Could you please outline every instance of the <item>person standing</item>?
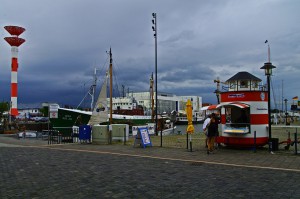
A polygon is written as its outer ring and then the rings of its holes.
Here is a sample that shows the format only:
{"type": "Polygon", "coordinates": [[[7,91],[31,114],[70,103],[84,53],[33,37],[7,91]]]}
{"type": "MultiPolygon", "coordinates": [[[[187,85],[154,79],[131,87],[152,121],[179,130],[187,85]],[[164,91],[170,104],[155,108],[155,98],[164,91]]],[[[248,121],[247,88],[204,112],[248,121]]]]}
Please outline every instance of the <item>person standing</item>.
{"type": "Polygon", "coordinates": [[[22,127],[23,134],[22,132],[22,138],[25,139],[26,137],[26,126],[24,124],[22,127]]]}
{"type": "Polygon", "coordinates": [[[209,124],[207,126],[207,143],[208,147],[207,150],[207,154],[212,153],[214,149],[215,137],[217,136],[218,132],[218,122],[215,116],[215,114],[212,114],[209,124]]]}
{"type": "Polygon", "coordinates": [[[207,137],[207,132],[208,128],[207,130],[208,124],[209,124],[211,119],[211,115],[208,115],[208,116],[205,120],[203,124],[203,131],[205,135],[205,147],[207,148],[208,147],[207,140],[208,140],[207,137]]]}

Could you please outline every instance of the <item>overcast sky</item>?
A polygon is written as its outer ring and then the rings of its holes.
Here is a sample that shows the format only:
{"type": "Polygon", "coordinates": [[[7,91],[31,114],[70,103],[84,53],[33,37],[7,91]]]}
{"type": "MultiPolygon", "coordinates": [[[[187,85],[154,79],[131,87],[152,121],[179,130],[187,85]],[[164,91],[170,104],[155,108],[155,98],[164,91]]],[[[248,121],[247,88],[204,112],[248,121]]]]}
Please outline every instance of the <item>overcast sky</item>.
{"type": "Polygon", "coordinates": [[[0,45],[0,101],[10,101],[11,61],[10,45],[2,38],[10,36],[3,27],[9,25],[23,26],[26,30],[20,37],[26,39],[25,43],[19,48],[18,92],[18,103],[23,104],[43,102],[57,102],[61,104],[77,105],[82,99],[92,79],[93,71],[95,67],[102,69],[107,61],[107,52],[111,46],[115,66],[114,70],[120,90],[123,86],[131,91],[149,91],[149,78],[155,70],[155,51],[152,27],[152,12],[157,13],[158,36],[158,91],[172,93],[178,95],[194,95],[203,97],[203,102],[216,103],[217,99],[213,92],[216,88],[213,80],[220,76],[221,81],[225,81],[240,71],[246,71],[256,76],[266,82],[265,72],[259,68],[268,60],[268,47],[264,40],[268,40],[271,50],[271,61],[276,67],[273,72],[272,80],[275,99],[282,102],[282,97],[292,102],[292,97],[300,95],[300,85],[299,81],[300,73],[300,28],[299,24],[300,14],[300,0],[215,0],[211,1],[203,0],[145,0],[25,0],[21,1],[1,0],[0,13],[1,36],[0,45]]]}

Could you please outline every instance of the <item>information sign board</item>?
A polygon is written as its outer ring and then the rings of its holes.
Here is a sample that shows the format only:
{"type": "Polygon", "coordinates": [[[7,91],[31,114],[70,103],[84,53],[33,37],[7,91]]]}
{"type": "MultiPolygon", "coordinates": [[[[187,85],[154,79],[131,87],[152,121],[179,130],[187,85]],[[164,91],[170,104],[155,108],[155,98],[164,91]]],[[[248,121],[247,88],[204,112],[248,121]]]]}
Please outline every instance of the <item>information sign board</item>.
{"type": "Polygon", "coordinates": [[[50,104],[49,109],[50,112],[58,112],[59,105],[57,104],[50,104]]]}
{"type": "Polygon", "coordinates": [[[57,104],[50,104],[49,107],[49,117],[52,118],[58,118],[58,111],[59,105],[57,104]]]}
{"type": "Polygon", "coordinates": [[[50,112],[50,118],[58,118],[58,112],[50,112]]]}
{"type": "Polygon", "coordinates": [[[145,148],[147,146],[152,146],[152,143],[149,135],[148,128],[138,128],[138,130],[135,140],[135,144],[138,141],[140,141],[141,146],[145,148]]]}

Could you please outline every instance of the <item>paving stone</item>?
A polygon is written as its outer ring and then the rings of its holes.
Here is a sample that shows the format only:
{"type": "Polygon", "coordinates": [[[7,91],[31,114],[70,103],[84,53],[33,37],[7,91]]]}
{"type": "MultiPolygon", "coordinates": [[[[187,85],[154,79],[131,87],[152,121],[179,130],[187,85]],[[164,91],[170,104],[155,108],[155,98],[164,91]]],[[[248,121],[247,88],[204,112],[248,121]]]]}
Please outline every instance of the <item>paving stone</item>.
{"type": "Polygon", "coordinates": [[[151,147],[144,149],[125,145],[95,145],[69,144],[48,146],[45,141],[37,140],[19,140],[8,137],[0,136],[0,198],[128,198],[300,198],[299,184],[300,174],[300,156],[281,154],[272,155],[263,150],[256,153],[245,150],[219,149],[215,154],[207,155],[205,149],[192,152],[182,149],[177,149],[158,147],[151,147]]]}

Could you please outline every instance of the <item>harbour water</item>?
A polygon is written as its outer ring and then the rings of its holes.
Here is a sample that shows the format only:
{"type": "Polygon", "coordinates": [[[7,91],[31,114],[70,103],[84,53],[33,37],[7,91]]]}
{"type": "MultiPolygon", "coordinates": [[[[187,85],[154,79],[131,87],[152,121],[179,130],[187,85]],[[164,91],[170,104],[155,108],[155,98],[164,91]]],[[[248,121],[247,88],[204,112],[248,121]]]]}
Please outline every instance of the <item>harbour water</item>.
{"type": "MultiPolygon", "coordinates": [[[[175,132],[176,132],[180,131],[182,134],[186,133],[186,130],[188,125],[176,125],[176,127],[175,132]]],[[[193,124],[194,128],[194,133],[196,133],[203,132],[202,128],[203,124],[193,124]]]]}

